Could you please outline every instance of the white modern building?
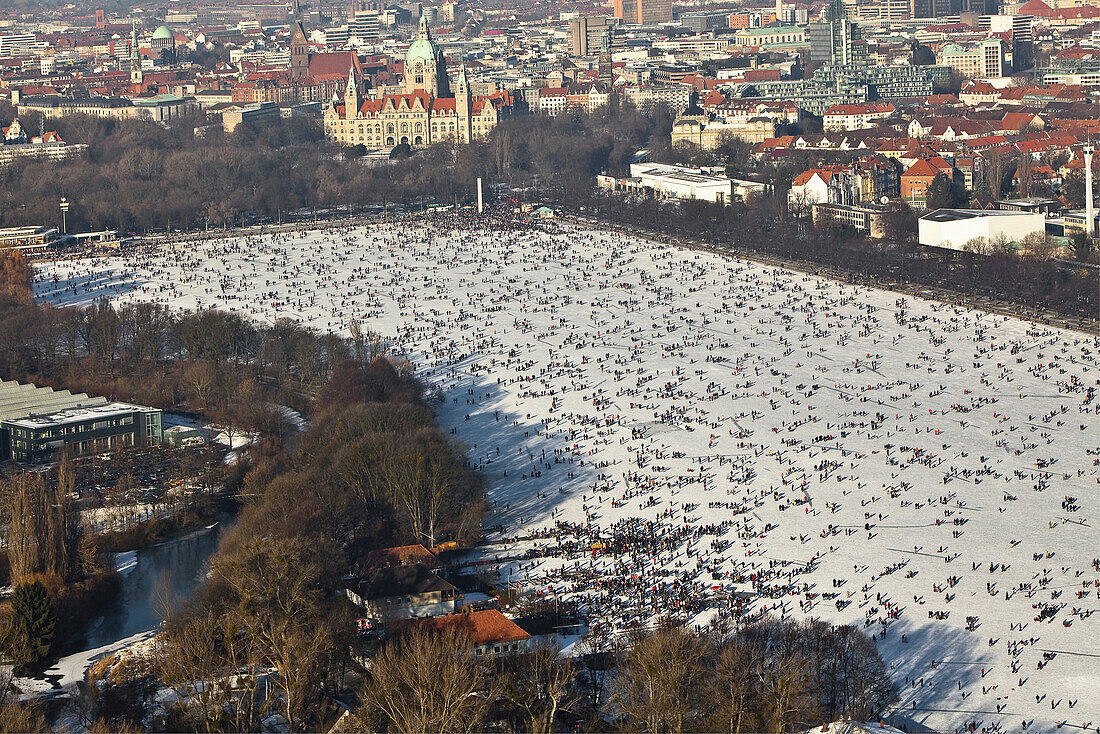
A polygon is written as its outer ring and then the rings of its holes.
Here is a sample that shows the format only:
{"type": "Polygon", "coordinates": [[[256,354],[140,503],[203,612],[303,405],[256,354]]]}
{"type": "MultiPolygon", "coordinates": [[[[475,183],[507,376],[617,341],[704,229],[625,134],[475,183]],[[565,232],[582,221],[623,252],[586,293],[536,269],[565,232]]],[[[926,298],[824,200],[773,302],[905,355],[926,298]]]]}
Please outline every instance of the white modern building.
{"type": "Polygon", "coordinates": [[[670,198],[697,199],[726,205],[735,198],[734,181],[726,177],[710,174],[701,169],[660,163],[631,163],[630,168],[630,177],[625,178],[603,175],[596,177],[599,187],[614,191],[639,193],[670,198]]]}
{"type": "Polygon", "coordinates": [[[918,225],[918,243],[923,245],[963,251],[968,242],[978,237],[990,242],[1003,238],[1008,242],[1019,242],[1029,234],[1045,232],[1046,217],[1040,212],[1009,211],[997,210],[938,209],[920,217],[918,225]]]}

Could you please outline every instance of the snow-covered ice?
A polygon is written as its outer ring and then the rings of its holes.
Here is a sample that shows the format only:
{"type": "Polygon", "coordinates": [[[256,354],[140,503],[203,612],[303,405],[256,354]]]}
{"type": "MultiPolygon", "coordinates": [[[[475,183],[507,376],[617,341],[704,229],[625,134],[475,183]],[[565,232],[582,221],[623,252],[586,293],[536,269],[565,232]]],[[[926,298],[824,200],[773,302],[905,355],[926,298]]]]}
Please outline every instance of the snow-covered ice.
{"type": "Polygon", "coordinates": [[[556,223],[519,227],[458,226],[439,220],[215,241],[119,258],[51,263],[40,267],[39,298],[58,304],[157,301],[179,308],[220,307],[269,323],[287,316],[319,329],[346,330],[353,317],[391,339],[443,390],[440,423],[466,444],[468,458],[486,477],[494,539],[520,539],[487,547],[481,557],[509,581],[536,593],[581,599],[596,619],[620,627],[670,613],[700,624],[730,613],[717,599],[738,589],[756,591],[744,610],[855,623],[873,635],[902,690],[893,721],[949,730],[969,726],[1035,731],[1100,727],[1100,669],[1097,504],[1100,451],[1100,341],[1095,337],[611,233],[556,223]]]}

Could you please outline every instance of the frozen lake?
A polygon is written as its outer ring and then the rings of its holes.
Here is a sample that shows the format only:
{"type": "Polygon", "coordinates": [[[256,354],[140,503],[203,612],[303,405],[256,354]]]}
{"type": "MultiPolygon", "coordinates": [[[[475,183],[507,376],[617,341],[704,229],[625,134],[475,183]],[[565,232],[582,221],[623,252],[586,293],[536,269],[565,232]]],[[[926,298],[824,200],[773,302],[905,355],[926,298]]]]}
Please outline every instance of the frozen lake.
{"type": "Polygon", "coordinates": [[[523,540],[495,550],[504,579],[540,593],[581,599],[596,617],[619,628],[671,612],[700,625],[722,614],[716,599],[738,588],[755,590],[747,609],[857,624],[873,635],[902,690],[896,720],[950,731],[969,725],[1033,731],[1100,727],[1100,669],[1097,505],[1100,455],[1100,340],[1084,335],[614,234],[552,223],[530,231],[453,228],[442,222],[210,241],[137,256],[50,264],[40,268],[39,298],[52,303],[159,301],[177,308],[223,307],[266,322],[290,316],[316,328],[345,331],[352,317],[392,339],[446,395],[439,414],[484,473],[493,511],[487,523],[523,540]],[[588,551],[601,538],[612,552],[588,551]]]}

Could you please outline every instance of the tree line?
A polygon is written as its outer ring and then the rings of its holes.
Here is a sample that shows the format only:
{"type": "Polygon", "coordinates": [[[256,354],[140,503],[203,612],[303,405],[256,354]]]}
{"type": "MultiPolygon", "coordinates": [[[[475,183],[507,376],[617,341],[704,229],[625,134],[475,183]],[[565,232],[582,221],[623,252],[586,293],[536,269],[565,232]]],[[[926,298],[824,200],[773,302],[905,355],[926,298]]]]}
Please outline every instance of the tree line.
{"type": "Polygon", "coordinates": [[[433,732],[494,730],[540,733],[573,729],[633,732],[796,732],[840,719],[877,721],[898,696],[873,641],[853,626],[832,626],[816,620],[797,622],[766,618],[728,634],[705,630],[695,634],[677,626],[662,626],[620,637],[593,634],[578,644],[580,655],[565,658],[552,648],[540,645],[528,654],[489,661],[473,659],[460,633],[429,633],[415,626],[396,630],[372,659],[368,674],[358,687],[356,717],[361,729],[384,732],[433,732]]]}
{"type": "MultiPolygon", "coordinates": [[[[152,229],[198,229],[237,225],[257,219],[285,219],[290,213],[337,209],[360,209],[368,205],[412,203],[427,197],[440,202],[470,199],[477,176],[491,182],[525,185],[539,179],[553,185],[585,186],[603,169],[623,170],[636,150],[667,135],[672,119],[666,106],[644,115],[627,103],[616,102],[611,109],[592,115],[572,114],[558,118],[532,116],[504,121],[486,138],[469,145],[437,145],[380,166],[361,158],[362,150],[325,142],[319,119],[295,117],[258,126],[246,122],[230,135],[215,127],[198,137],[192,131],[206,122],[200,118],[176,121],[171,129],[151,122],[72,115],[49,121],[67,142],[88,144],[87,154],[59,163],[25,158],[0,169],[0,226],[61,224],[58,203],[63,196],[69,199],[68,225],[71,231],[111,229],[134,233],[152,229]]],[[[8,125],[15,112],[0,102],[0,122],[8,125]]],[[[38,129],[33,115],[21,122],[29,129],[38,129]]]]}
{"type": "MultiPolygon", "coordinates": [[[[311,424],[305,433],[279,450],[269,445],[257,448],[242,487],[244,508],[214,556],[210,578],[193,601],[174,613],[156,651],[156,664],[150,674],[174,690],[178,702],[168,709],[167,730],[252,731],[271,716],[278,716],[293,730],[316,730],[335,716],[333,697],[346,690],[356,611],[341,593],[341,580],[369,550],[403,544],[453,540],[464,546],[479,537],[484,503],[480,479],[467,465],[461,448],[452,444],[436,425],[434,414],[413,374],[397,370],[390,359],[379,357],[369,362],[348,360],[339,365],[310,408],[311,424]]],[[[137,723],[147,714],[148,699],[135,696],[127,709],[105,710],[104,716],[137,723]]]]}
{"type": "Polygon", "coordinates": [[[336,334],[315,332],[292,319],[281,318],[271,325],[253,321],[231,312],[209,309],[190,312],[174,311],[159,303],[112,304],[105,296],[86,306],[56,307],[33,300],[33,270],[19,251],[0,251],[0,374],[7,378],[176,410],[200,413],[243,430],[278,433],[281,415],[271,407],[271,402],[306,408],[314,391],[328,379],[334,366],[349,357],[366,355],[385,347],[380,336],[355,324],[350,326],[357,337],[348,341],[336,334]]]}

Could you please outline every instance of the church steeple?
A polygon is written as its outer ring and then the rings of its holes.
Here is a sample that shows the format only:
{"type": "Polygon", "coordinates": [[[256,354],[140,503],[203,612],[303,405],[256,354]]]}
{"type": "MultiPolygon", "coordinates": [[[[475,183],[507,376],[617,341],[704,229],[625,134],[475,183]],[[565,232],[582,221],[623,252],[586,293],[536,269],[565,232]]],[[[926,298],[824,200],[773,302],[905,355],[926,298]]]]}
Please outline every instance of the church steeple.
{"type": "Polygon", "coordinates": [[[458,76],[456,81],[455,92],[456,97],[462,95],[468,95],[470,90],[465,63],[464,62],[460,64],[458,76]]]}
{"type": "Polygon", "coordinates": [[[354,66],[349,67],[348,79],[344,94],[345,114],[345,119],[351,120],[357,118],[360,106],[358,87],[354,66]]]}
{"type": "Polygon", "coordinates": [[[137,38],[136,23],[131,23],[131,41],[130,60],[131,84],[141,84],[143,81],[143,76],[137,38]]]}
{"type": "Polygon", "coordinates": [[[455,91],[455,106],[457,121],[458,142],[470,143],[472,135],[472,119],[471,115],[472,105],[471,91],[467,77],[465,64],[461,64],[455,91]]]}
{"type": "Polygon", "coordinates": [[[300,3],[295,0],[294,5],[294,17],[291,25],[290,48],[291,56],[290,69],[292,78],[299,79],[308,75],[309,69],[309,40],[302,21],[300,3]]]}
{"type": "Polygon", "coordinates": [[[608,29],[603,35],[601,45],[601,50],[598,59],[598,81],[610,91],[614,81],[613,70],[613,65],[611,49],[611,33],[608,29]]]}

